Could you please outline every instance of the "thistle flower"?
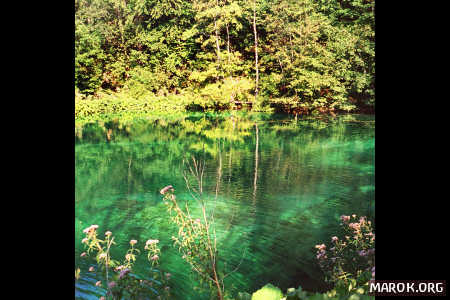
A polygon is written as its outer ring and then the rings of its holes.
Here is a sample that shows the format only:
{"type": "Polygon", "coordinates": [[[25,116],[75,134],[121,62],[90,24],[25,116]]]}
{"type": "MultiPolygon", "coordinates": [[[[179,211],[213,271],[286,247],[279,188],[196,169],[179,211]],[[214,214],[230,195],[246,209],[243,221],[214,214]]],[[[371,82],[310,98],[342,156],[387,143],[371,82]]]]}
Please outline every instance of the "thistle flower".
{"type": "Polygon", "coordinates": [[[130,240],[130,245],[135,245],[137,242],[137,240],[130,240]]]}
{"type": "Polygon", "coordinates": [[[94,267],[91,266],[89,269],[89,272],[93,272],[94,271],[94,267]]]}
{"type": "Polygon", "coordinates": [[[103,259],[107,257],[107,254],[105,253],[100,253],[99,257],[97,258],[102,259],[103,259]]]}
{"type": "Polygon", "coordinates": [[[84,238],[82,239],[82,243],[83,243],[87,244],[89,240],[88,238],[84,238]]]}
{"type": "Polygon", "coordinates": [[[86,256],[86,252],[84,252],[80,254],[80,257],[82,257],[86,256]]]}
{"type": "Polygon", "coordinates": [[[334,236],[330,239],[334,242],[338,241],[338,237],[334,236]]]}
{"type": "Polygon", "coordinates": [[[109,288],[111,289],[115,287],[116,286],[116,282],[115,281],[111,281],[108,285],[109,288]]]}
{"type": "Polygon", "coordinates": [[[113,233],[110,231],[109,231],[105,232],[106,237],[107,236],[109,236],[113,233]]]}
{"type": "Polygon", "coordinates": [[[97,286],[101,286],[101,281],[98,281],[94,284],[97,286]]]}

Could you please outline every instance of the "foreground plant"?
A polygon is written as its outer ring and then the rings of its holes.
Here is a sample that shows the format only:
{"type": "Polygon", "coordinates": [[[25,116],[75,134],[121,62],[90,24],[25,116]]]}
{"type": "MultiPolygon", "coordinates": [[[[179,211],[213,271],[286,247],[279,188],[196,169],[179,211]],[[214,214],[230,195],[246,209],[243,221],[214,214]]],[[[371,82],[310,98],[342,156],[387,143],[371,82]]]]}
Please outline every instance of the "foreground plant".
{"type": "Polygon", "coordinates": [[[316,245],[318,262],[321,268],[324,272],[326,276],[326,281],[334,284],[337,291],[357,291],[361,294],[367,292],[368,286],[368,281],[375,278],[375,235],[373,231],[371,222],[364,217],[359,217],[354,214],[351,216],[341,216],[341,225],[344,233],[342,237],[332,236],[329,251],[325,244],[316,245]]]}
{"type": "Polygon", "coordinates": [[[172,237],[174,244],[183,255],[182,257],[200,277],[202,281],[206,282],[216,290],[218,299],[224,299],[224,289],[223,278],[220,277],[217,266],[217,256],[216,239],[215,234],[211,232],[209,220],[206,215],[206,209],[204,205],[202,207],[202,220],[199,218],[194,218],[190,215],[187,203],[184,212],[179,206],[172,186],[168,186],[159,191],[164,197],[164,202],[167,206],[167,210],[171,215],[171,221],[179,228],[178,237],[172,237]]]}
{"type": "MultiPolygon", "coordinates": [[[[96,261],[98,270],[104,271],[105,282],[97,281],[96,286],[102,287],[106,286],[107,291],[106,295],[100,299],[140,299],[144,297],[148,299],[168,299],[170,296],[170,288],[168,285],[170,278],[170,273],[163,274],[158,268],[160,250],[157,245],[159,240],[148,240],[144,248],[148,252],[147,257],[151,263],[149,279],[142,278],[131,271],[137,258],[141,251],[136,248],[137,240],[130,240],[130,247],[127,251],[122,263],[111,258],[111,246],[115,244],[111,231],[105,231],[105,237],[103,240],[98,237],[98,225],[92,225],[82,231],[87,235],[82,242],[88,250],[80,255],[87,258],[91,253],[95,253],[96,261]]],[[[91,266],[88,272],[94,272],[97,268],[91,266]]],[[[77,280],[80,276],[80,272],[77,268],[76,275],[77,280]]]]}

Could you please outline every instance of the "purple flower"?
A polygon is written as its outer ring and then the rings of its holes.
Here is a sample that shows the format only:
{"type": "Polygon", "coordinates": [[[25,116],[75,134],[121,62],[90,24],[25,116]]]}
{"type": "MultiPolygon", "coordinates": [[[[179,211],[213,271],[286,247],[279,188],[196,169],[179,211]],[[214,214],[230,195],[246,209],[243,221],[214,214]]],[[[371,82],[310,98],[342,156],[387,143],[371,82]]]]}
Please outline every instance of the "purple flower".
{"type": "Polygon", "coordinates": [[[111,281],[108,285],[109,288],[111,289],[115,287],[116,286],[116,282],[115,281],[111,281]]]}
{"type": "Polygon", "coordinates": [[[322,245],[316,245],[315,248],[319,249],[321,251],[325,249],[326,248],[325,244],[320,244],[322,245]]]}
{"type": "Polygon", "coordinates": [[[119,275],[119,279],[121,279],[129,273],[130,273],[131,270],[127,268],[123,270],[122,270],[119,275]]]}
{"type": "Polygon", "coordinates": [[[362,224],[358,223],[350,223],[348,226],[352,229],[356,231],[357,233],[360,229],[360,225],[362,224]]]}
{"type": "Polygon", "coordinates": [[[334,242],[338,241],[338,237],[334,236],[331,238],[333,242],[334,242]]]}
{"type": "Polygon", "coordinates": [[[343,215],[339,218],[341,218],[342,222],[346,223],[350,220],[350,216],[347,216],[343,215]]]}

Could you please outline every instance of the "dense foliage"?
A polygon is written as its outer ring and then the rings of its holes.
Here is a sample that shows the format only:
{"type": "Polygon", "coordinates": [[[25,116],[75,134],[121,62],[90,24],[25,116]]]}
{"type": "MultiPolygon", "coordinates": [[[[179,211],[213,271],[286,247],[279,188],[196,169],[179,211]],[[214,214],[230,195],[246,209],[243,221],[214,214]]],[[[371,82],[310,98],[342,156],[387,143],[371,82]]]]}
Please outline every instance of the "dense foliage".
{"type": "MultiPolygon", "coordinates": [[[[253,108],[271,107],[292,112],[330,111],[337,110],[349,111],[361,108],[374,108],[374,0],[333,0],[325,1],[299,0],[257,0],[251,1],[230,0],[75,0],[75,78],[77,106],[84,102],[110,94],[119,94],[126,105],[138,102],[154,111],[162,111],[169,108],[160,103],[167,101],[175,108],[204,110],[233,108],[237,104],[251,102],[253,108]]],[[[93,113],[103,113],[100,109],[93,113]]]]}

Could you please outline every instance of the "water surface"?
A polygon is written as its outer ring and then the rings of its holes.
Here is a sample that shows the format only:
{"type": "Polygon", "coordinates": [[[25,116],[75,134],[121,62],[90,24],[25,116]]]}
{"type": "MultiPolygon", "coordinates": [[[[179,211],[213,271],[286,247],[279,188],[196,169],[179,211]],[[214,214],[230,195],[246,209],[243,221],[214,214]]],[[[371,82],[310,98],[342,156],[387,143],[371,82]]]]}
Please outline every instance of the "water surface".
{"type": "MultiPolygon", "coordinates": [[[[92,262],[78,257],[84,249],[81,243],[83,236],[82,230],[92,224],[98,224],[100,233],[111,230],[119,243],[111,254],[122,261],[130,239],[137,239],[142,251],[146,239],[159,239],[162,250],[161,268],[173,274],[171,283],[174,299],[207,299],[205,295],[192,289],[198,282],[172,245],[171,238],[177,231],[169,223],[159,190],[169,184],[173,185],[178,199],[189,201],[193,214],[199,214],[197,204],[190,195],[183,177],[183,160],[195,159],[204,162],[203,189],[209,208],[214,211],[220,257],[230,271],[240,264],[239,269],[226,278],[226,287],[234,294],[238,291],[253,292],[269,282],[285,290],[289,287],[302,287],[312,290],[324,289],[323,277],[315,260],[314,245],[327,241],[338,231],[339,215],[354,213],[374,218],[374,116],[346,115],[336,117],[295,119],[288,116],[273,116],[262,114],[229,114],[212,116],[193,115],[170,121],[142,119],[124,122],[117,120],[104,123],[88,124],[76,131],[75,221],[76,265],[81,268],[81,278],[76,284],[76,299],[96,299],[105,292],[94,285],[101,277],[87,271],[92,262]]],[[[144,276],[148,273],[148,264],[143,257],[136,265],[136,271],[144,276]]]]}

